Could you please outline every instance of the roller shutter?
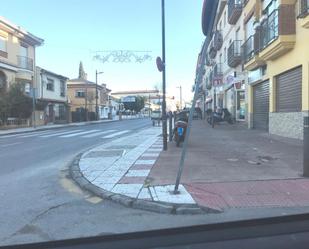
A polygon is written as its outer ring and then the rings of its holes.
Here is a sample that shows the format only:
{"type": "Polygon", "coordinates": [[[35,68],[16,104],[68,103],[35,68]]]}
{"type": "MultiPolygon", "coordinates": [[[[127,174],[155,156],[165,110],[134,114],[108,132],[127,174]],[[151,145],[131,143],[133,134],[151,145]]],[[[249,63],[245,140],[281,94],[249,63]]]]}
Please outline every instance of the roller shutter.
{"type": "Polygon", "coordinates": [[[263,82],[258,84],[253,87],[253,127],[257,129],[261,129],[268,130],[269,122],[269,81],[265,81],[263,82]]]}

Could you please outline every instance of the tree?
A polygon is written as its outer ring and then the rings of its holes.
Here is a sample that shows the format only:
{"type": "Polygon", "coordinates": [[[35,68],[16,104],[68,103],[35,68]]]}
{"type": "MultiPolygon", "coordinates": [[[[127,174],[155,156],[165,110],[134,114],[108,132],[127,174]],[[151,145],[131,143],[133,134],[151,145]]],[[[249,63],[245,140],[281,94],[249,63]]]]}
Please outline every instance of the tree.
{"type": "Polygon", "coordinates": [[[16,84],[12,84],[7,94],[8,115],[9,116],[21,119],[26,119],[30,117],[32,113],[32,99],[24,94],[24,89],[23,84],[19,83],[14,83],[16,84]]]}
{"type": "Polygon", "coordinates": [[[124,106],[125,109],[128,110],[134,111],[138,113],[139,112],[144,108],[145,102],[145,98],[141,96],[135,96],[135,102],[123,102],[124,106]]]}
{"type": "Polygon", "coordinates": [[[8,114],[8,99],[6,94],[4,93],[0,93],[0,124],[5,122],[6,119],[8,114]]]}

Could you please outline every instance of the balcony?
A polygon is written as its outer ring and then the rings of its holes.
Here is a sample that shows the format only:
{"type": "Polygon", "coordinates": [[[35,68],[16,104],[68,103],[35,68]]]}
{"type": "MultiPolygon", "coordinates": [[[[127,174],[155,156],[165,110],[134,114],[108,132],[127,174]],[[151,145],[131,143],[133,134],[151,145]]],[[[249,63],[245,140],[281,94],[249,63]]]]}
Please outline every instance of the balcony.
{"type": "Polygon", "coordinates": [[[31,71],[33,71],[33,59],[29,58],[30,57],[21,56],[17,56],[17,63],[19,68],[25,69],[31,71]]]}
{"type": "Polygon", "coordinates": [[[309,27],[309,0],[300,0],[299,7],[299,13],[298,17],[300,20],[302,28],[303,27],[308,29],[309,27]]]}
{"type": "Polygon", "coordinates": [[[242,52],[243,56],[244,68],[246,70],[253,70],[258,67],[265,64],[265,62],[259,57],[258,53],[260,49],[260,39],[259,32],[256,32],[255,34],[251,36],[246,40],[242,46],[242,52]]]}
{"type": "Polygon", "coordinates": [[[217,51],[220,50],[223,44],[223,36],[221,31],[217,30],[216,32],[215,30],[213,41],[213,46],[217,51]]]}
{"type": "Polygon", "coordinates": [[[274,10],[273,12],[269,14],[267,18],[261,22],[260,28],[260,43],[259,56],[264,60],[274,60],[286,53],[293,48],[295,43],[296,25],[295,10],[294,5],[280,5],[279,9],[274,10]]]}
{"type": "Polygon", "coordinates": [[[236,40],[232,42],[228,49],[228,65],[233,68],[237,66],[241,63],[241,42],[240,40],[236,40]]]}
{"type": "Polygon", "coordinates": [[[235,25],[241,14],[242,10],[242,0],[229,0],[228,3],[228,23],[232,25],[235,25]]]}

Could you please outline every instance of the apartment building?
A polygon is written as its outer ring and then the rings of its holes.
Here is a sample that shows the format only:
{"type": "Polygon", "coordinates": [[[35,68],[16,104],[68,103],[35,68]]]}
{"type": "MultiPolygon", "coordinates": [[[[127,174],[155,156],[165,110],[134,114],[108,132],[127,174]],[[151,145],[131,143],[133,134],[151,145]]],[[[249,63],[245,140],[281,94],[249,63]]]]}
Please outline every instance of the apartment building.
{"type": "MultiPolygon", "coordinates": [[[[105,118],[106,116],[107,107],[109,107],[109,100],[108,95],[111,91],[106,86],[106,84],[100,84],[96,85],[96,83],[89,81],[85,78],[78,78],[72,79],[67,81],[68,101],[72,111],[76,113],[77,117],[76,119],[81,121],[85,119],[85,117],[79,119],[78,113],[83,113],[87,110],[90,119],[95,119],[96,111],[96,102],[98,106],[98,112],[99,118],[105,118]],[[97,97],[97,103],[96,100],[96,95],[97,97]]],[[[73,116],[72,117],[73,121],[76,121],[73,116]]]]}
{"type": "Polygon", "coordinates": [[[18,82],[24,84],[25,93],[30,94],[30,92],[33,87],[33,83],[35,80],[35,73],[34,73],[36,57],[35,51],[37,46],[41,46],[44,42],[42,38],[37,37],[20,27],[12,23],[3,17],[0,17],[0,91],[5,91],[9,88],[11,84],[18,82]]]}
{"type": "Polygon", "coordinates": [[[244,70],[248,71],[248,95],[249,127],[266,129],[272,134],[299,139],[303,139],[303,118],[308,115],[309,105],[308,93],[309,95],[309,48],[308,44],[309,38],[309,0],[251,0],[244,3],[243,11],[245,15],[245,43],[243,44],[244,62],[244,70]]]}
{"type": "Polygon", "coordinates": [[[208,98],[208,107],[220,106],[228,108],[239,121],[245,116],[250,128],[267,130],[272,134],[299,139],[303,138],[303,118],[308,115],[309,103],[308,97],[309,91],[309,48],[306,43],[309,39],[309,0],[253,0],[241,1],[237,0],[215,1],[204,0],[202,23],[202,29],[206,36],[205,45],[208,51],[208,56],[206,57],[205,82],[208,98]]]}
{"type": "Polygon", "coordinates": [[[63,76],[47,70],[40,67],[36,67],[36,79],[35,88],[37,89],[36,94],[37,103],[41,103],[44,107],[44,124],[65,123],[69,122],[69,111],[67,95],[67,83],[68,77],[63,76]]]}

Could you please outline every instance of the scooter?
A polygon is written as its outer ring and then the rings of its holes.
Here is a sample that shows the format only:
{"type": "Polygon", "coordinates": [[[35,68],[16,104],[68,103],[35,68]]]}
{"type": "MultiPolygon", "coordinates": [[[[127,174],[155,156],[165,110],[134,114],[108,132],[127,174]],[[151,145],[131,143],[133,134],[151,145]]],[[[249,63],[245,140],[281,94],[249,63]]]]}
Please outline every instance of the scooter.
{"type": "Polygon", "coordinates": [[[188,113],[186,112],[181,112],[176,115],[176,120],[174,125],[175,127],[173,133],[174,141],[176,142],[176,146],[179,147],[181,142],[183,142],[185,138],[187,128],[188,124],[188,113]]]}
{"type": "Polygon", "coordinates": [[[233,124],[234,122],[231,114],[228,110],[227,108],[224,108],[223,107],[222,112],[214,112],[210,115],[208,116],[207,121],[210,125],[214,126],[214,124],[222,122],[228,122],[229,124],[233,124]]]}

